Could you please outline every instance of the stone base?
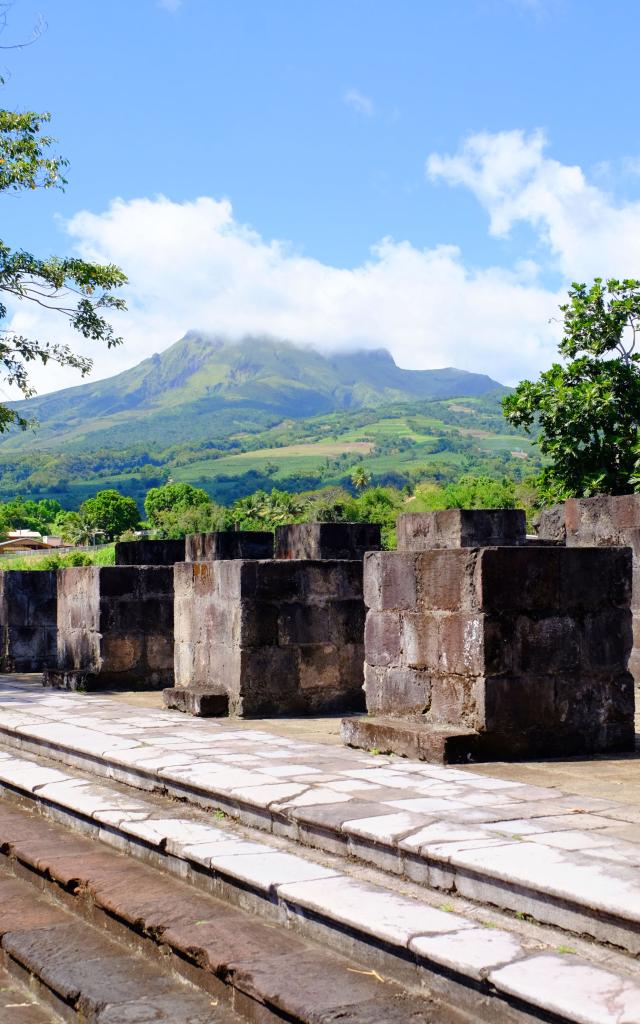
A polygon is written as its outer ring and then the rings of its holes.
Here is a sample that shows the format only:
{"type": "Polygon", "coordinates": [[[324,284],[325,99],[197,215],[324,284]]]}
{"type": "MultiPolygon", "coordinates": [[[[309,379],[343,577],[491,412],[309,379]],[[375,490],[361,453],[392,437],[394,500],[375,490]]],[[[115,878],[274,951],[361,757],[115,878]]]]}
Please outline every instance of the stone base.
{"type": "Polygon", "coordinates": [[[346,745],[383,754],[395,754],[413,759],[446,764],[465,763],[477,760],[479,733],[451,726],[429,725],[409,719],[380,717],[355,717],[343,719],[341,725],[341,738],[346,745]]]}
{"type": "Polygon", "coordinates": [[[341,724],[341,738],[347,746],[444,764],[526,760],[544,757],[563,758],[574,756],[591,757],[602,752],[627,752],[635,750],[635,737],[632,729],[620,733],[605,747],[591,745],[576,735],[566,738],[552,736],[529,738],[519,735],[481,733],[462,727],[424,722],[418,719],[385,717],[344,718],[341,724]]]}
{"type": "Polygon", "coordinates": [[[229,699],[227,694],[211,691],[174,687],[163,689],[163,699],[165,707],[199,717],[227,717],[229,712],[229,699]]]}
{"type": "Polygon", "coordinates": [[[172,673],[159,674],[155,677],[140,678],[139,676],[127,677],[118,674],[73,670],[68,671],[48,670],[43,673],[42,682],[43,686],[80,692],[99,692],[107,690],[138,691],[152,691],[163,690],[171,679],[172,673]]]}

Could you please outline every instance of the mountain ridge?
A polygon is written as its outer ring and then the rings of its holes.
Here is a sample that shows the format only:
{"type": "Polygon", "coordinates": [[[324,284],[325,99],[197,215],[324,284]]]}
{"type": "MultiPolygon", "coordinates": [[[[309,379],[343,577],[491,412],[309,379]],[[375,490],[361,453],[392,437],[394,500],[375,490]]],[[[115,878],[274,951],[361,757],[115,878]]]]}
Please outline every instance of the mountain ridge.
{"type": "Polygon", "coordinates": [[[386,348],[326,354],[314,348],[264,336],[250,335],[235,341],[190,330],[172,346],[111,377],[11,404],[24,416],[38,420],[37,434],[13,431],[0,438],[0,448],[7,450],[28,449],[35,442],[47,448],[63,445],[82,450],[131,442],[132,434],[146,443],[166,445],[192,439],[229,436],[229,432],[273,425],[281,418],[298,419],[329,413],[369,408],[396,403],[482,395],[508,390],[488,376],[448,367],[434,370],[409,370],[399,367],[386,348]]]}

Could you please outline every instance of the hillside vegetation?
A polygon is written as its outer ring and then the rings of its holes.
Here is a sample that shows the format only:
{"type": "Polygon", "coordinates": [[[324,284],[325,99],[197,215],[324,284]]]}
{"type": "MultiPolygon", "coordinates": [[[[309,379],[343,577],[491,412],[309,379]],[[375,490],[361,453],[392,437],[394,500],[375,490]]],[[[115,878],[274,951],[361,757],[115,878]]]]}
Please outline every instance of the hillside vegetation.
{"type": "Polygon", "coordinates": [[[37,428],[23,432],[14,431],[0,439],[0,501],[19,493],[60,499],[67,508],[75,508],[98,489],[113,487],[141,502],[149,488],[171,479],[201,486],[216,501],[227,504],[260,488],[299,491],[328,486],[349,486],[355,467],[364,466],[374,483],[402,486],[426,479],[447,483],[466,473],[521,479],[539,467],[527,437],[505,424],[499,401],[508,390],[486,376],[452,369],[417,371],[399,369],[387,351],[327,355],[279,341],[252,338],[235,343],[191,333],[167,350],[114,377],[19,403],[21,415],[38,420],[37,428]]]}

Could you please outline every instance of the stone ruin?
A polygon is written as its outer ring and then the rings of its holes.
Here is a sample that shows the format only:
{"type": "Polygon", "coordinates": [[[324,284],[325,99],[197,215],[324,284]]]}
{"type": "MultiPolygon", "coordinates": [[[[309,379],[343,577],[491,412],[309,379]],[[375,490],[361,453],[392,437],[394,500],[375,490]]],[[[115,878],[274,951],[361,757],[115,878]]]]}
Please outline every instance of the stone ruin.
{"type": "Polygon", "coordinates": [[[167,706],[197,714],[228,714],[251,717],[285,714],[314,714],[363,708],[362,671],[364,656],[364,609],[362,579],[364,544],[380,548],[380,527],[358,524],[300,524],[279,529],[276,536],[276,552],[287,556],[274,559],[196,562],[175,566],[175,687],[164,693],[167,706]]]}
{"type": "Polygon", "coordinates": [[[187,536],[185,543],[185,557],[180,561],[197,562],[213,560],[266,559],[274,558],[274,537],[272,532],[262,531],[238,531],[220,531],[205,533],[198,533],[187,536]]]}
{"type": "Polygon", "coordinates": [[[37,672],[54,665],[56,653],[57,615],[57,576],[55,570],[28,571],[5,570],[0,572],[0,672],[37,672]]]}
{"type": "Polygon", "coordinates": [[[44,685],[86,690],[115,688],[142,689],[164,688],[173,681],[173,568],[169,566],[147,566],[130,565],[104,567],[86,566],[58,570],[57,621],[57,638],[55,664],[44,671],[44,685]]]}
{"type": "Polygon", "coordinates": [[[540,515],[538,525],[538,535],[541,539],[570,547],[600,547],[627,546],[631,548],[633,556],[633,581],[631,605],[633,616],[633,646],[628,668],[634,676],[636,689],[636,701],[640,704],[640,493],[617,496],[598,495],[590,498],[572,499],[543,511],[540,515]]]}
{"type": "Polygon", "coordinates": [[[342,737],[350,745],[427,759],[454,762],[590,753],[634,749],[634,680],[626,669],[631,647],[631,551],[625,548],[587,549],[526,544],[524,512],[513,510],[470,512],[450,510],[398,521],[402,550],[367,554],[364,564],[364,591],[367,610],[365,638],[365,687],[368,717],[343,720],[342,737]]]}
{"type": "Polygon", "coordinates": [[[120,541],[115,544],[115,566],[142,565],[171,565],[185,560],[185,539],[150,540],[146,538],[134,541],[120,541]]]}

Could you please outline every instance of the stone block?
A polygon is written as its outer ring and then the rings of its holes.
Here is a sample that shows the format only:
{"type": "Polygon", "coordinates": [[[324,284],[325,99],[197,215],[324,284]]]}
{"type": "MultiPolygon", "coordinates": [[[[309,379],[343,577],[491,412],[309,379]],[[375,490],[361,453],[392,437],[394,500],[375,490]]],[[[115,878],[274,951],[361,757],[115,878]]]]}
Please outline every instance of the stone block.
{"type": "Polygon", "coordinates": [[[190,562],[201,562],[213,560],[259,559],[273,559],[274,549],[274,537],[270,531],[217,531],[207,533],[199,533],[188,535],[185,541],[185,561],[190,562]]]}
{"type": "Polygon", "coordinates": [[[558,544],[566,544],[565,508],[564,503],[560,503],[550,507],[542,509],[538,514],[533,524],[538,539],[558,544]]]}
{"type": "Polygon", "coordinates": [[[350,744],[359,736],[370,745],[373,735],[394,737],[396,753],[421,750],[431,756],[497,759],[634,749],[633,682],[627,669],[633,641],[631,602],[632,555],[630,549],[517,546],[370,554],[365,560],[365,592],[368,608],[365,630],[365,686],[367,709],[379,724],[344,729],[350,744]],[[388,729],[387,719],[405,719],[405,734],[397,723],[388,729]],[[432,733],[432,740],[416,741],[416,732],[432,733]]]}
{"type": "Polygon", "coordinates": [[[157,540],[141,539],[137,541],[121,541],[115,544],[115,562],[116,566],[133,565],[172,565],[177,562],[185,562],[185,539],[173,539],[157,540]]]}
{"type": "Polygon", "coordinates": [[[57,576],[55,571],[27,571],[9,570],[0,572],[0,672],[40,672],[54,665],[56,653],[57,615],[57,576]]]}
{"type": "Polygon", "coordinates": [[[524,509],[495,509],[479,510],[447,509],[428,513],[416,513],[401,515],[397,522],[397,546],[399,551],[420,551],[442,548],[476,547],[505,545],[510,546],[526,544],[526,522],[524,509]]]}
{"type": "Polygon", "coordinates": [[[174,603],[172,566],[139,566],[126,565],[110,567],[79,567],[58,571],[57,645],[54,661],[45,674],[45,682],[51,685],[95,690],[109,688],[156,689],[173,682],[173,663],[174,603]]]}
{"type": "Polygon", "coordinates": [[[363,704],[364,619],[365,613],[362,591],[362,563],[343,560],[237,560],[175,565],[175,687],[201,691],[219,690],[227,694],[229,714],[250,717],[361,708],[363,704]]]}
{"type": "Polygon", "coordinates": [[[276,559],[335,560],[362,560],[368,551],[378,551],[381,547],[381,531],[379,525],[367,523],[324,523],[312,522],[284,526],[276,528],[275,539],[275,555],[276,559]]]}

